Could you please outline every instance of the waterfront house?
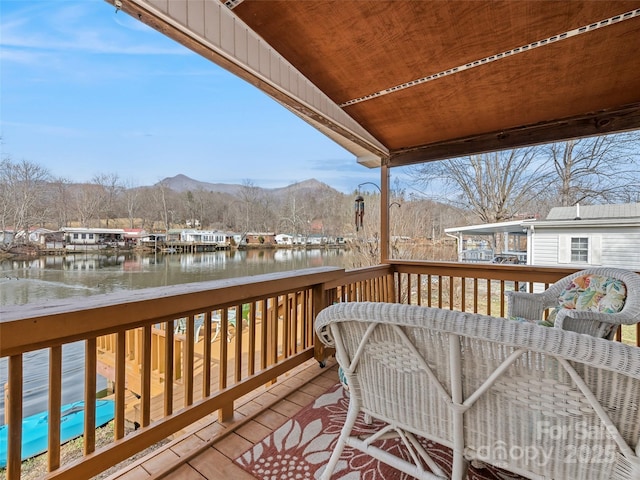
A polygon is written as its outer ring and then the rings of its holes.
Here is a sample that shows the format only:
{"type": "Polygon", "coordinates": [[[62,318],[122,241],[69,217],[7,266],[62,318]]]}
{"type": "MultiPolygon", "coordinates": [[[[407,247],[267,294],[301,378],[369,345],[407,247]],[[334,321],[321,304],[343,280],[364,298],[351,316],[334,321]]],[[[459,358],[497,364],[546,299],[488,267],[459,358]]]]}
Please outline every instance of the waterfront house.
{"type": "Polygon", "coordinates": [[[126,245],[130,247],[141,246],[143,239],[148,238],[148,234],[145,229],[139,228],[124,228],[124,237],[126,245]]]}
{"type": "Polygon", "coordinates": [[[290,246],[293,245],[294,241],[294,236],[289,234],[278,234],[275,236],[275,240],[278,245],[286,245],[290,246]]]}
{"type": "Polygon", "coordinates": [[[65,248],[70,251],[76,251],[97,250],[107,248],[121,248],[126,246],[124,229],[92,228],[75,228],[67,227],[59,230],[64,233],[65,243],[65,248]]]}
{"type": "Polygon", "coordinates": [[[207,230],[185,229],[180,232],[179,238],[181,242],[201,244],[204,245],[210,245],[226,247],[227,233],[216,230],[207,230]]]}
{"type": "Polygon", "coordinates": [[[323,235],[319,234],[311,234],[307,236],[306,240],[306,244],[309,246],[322,246],[326,244],[327,242],[327,237],[323,235]]]}
{"type": "Polygon", "coordinates": [[[28,236],[25,231],[19,231],[15,236],[15,241],[18,243],[43,244],[45,237],[53,232],[53,230],[41,227],[33,227],[29,229],[28,236]],[[27,240],[25,242],[25,235],[27,240]]]}
{"type": "Polygon", "coordinates": [[[286,245],[290,246],[297,245],[305,245],[307,241],[307,237],[303,235],[299,234],[278,234],[274,237],[278,245],[286,245]]]}
{"type": "Polygon", "coordinates": [[[143,247],[152,249],[157,251],[166,242],[167,236],[165,233],[147,233],[140,237],[139,241],[139,245],[143,247]]]}
{"type": "MultiPolygon", "coordinates": [[[[394,168],[460,156],[640,128],[640,8],[637,2],[576,0],[542,2],[531,0],[512,2],[438,0],[381,2],[376,0],[282,2],[191,0],[109,0],[104,15],[129,14],[249,82],[349,151],[361,166],[380,169],[380,262],[375,266],[348,271],[330,267],[108,295],[52,305],[1,309],[0,356],[8,357],[9,395],[8,480],[21,478],[22,357],[39,348],[49,349],[50,420],[49,478],[90,478],[162,440],[171,440],[165,447],[123,468],[120,478],[253,478],[232,461],[337,381],[337,374],[320,383],[310,382],[331,359],[312,333],[314,317],[326,304],[365,301],[409,303],[504,317],[504,294],[520,281],[548,285],[577,269],[569,265],[554,267],[413,261],[390,257],[389,238],[390,177],[394,168]],[[113,443],[96,449],[94,417],[86,416],[83,458],[64,464],[60,452],[61,346],[76,341],[85,342],[86,400],[95,405],[95,360],[100,353],[114,359],[116,412],[113,443]],[[136,433],[125,432],[128,391],[135,379],[141,394],[132,410],[139,419],[136,433]],[[204,331],[204,341],[194,342],[196,318],[211,318],[211,331],[204,331]],[[177,320],[185,319],[185,335],[174,334],[177,320]],[[247,325],[231,322],[247,309],[247,325]],[[138,375],[126,384],[128,370],[138,375]]],[[[621,397],[618,410],[637,411],[635,399],[621,397]]],[[[495,412],[487,412],[487,418],[499,418],[495,412]]]]}
{"type": "Polygon", "coordinates": [[[243,237],[242,244],[255,246],[260,245],[273,245],[277,244],[275,232],[247,232],[243,237]]]}

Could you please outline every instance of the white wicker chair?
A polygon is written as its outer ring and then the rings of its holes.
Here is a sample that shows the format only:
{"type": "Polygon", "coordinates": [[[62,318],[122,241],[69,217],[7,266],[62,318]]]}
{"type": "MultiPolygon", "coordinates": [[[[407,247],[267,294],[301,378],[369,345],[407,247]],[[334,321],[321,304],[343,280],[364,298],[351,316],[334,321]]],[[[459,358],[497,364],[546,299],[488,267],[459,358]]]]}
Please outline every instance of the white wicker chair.
{"type": "Polygon", "coordinates": [[[448,478],[448,474],[437,467],[416,439],[422,437],[451,448],[453,452],[452,480],[465,478],[468,462],[489,464],[529,478],[578,479],[640,479],[640,348],[572,332],[504,319],[426,307],[364,302],[332,305],[321,311],[316,320],[316,330],[322,342],[336,349],[336,357],[345,374],[350,393],[349,410],[337,444],[321,478],[327,480],[334,474],[343,475],[346,465],[339,460],[345,446],[354,447],[418,479],[448,478]],[[367,439],[350,434],[359,413],[383,421],[387,426],[367,439]],[[376,439],[398,434],[410,460],[404,460],[376,446],[376,439]]]}
{"type": "Polygon", "coordinates": [[[587,275],[595,275],[612,278],[622,281],[625,285],[627,293],[625,302],[622,310],[616,313],[603,313],[573,309],[559,309],[553,325],[558,328],[579,332],[602,338],[612,339],[618,326],[622,324],[634,324],[640,322],[640,275],[628,270],[613,268],[600,267],[583,270],[563,278],[541,293],[532,293],[512,291],[506,292],[509,316],[535,320],[542,319],[544,310],[559,306],[559,297],[562,293],[576,278],[587,275]]]}

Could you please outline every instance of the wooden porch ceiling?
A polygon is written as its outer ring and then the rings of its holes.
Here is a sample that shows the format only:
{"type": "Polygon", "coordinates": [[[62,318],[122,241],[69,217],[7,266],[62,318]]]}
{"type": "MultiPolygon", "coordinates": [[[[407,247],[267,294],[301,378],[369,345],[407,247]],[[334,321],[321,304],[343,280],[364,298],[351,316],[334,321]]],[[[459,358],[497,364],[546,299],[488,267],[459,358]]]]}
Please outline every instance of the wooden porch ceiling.
{"type": "Polygon", "coordinates": [[[396,166],[562,139],[640,128],[640,1],[546,0],[491,1],[435,0],[410,1],[356,0],[219,0],[183,0],[122,0],[122,9],[245,78],[352,151],[362,164],[396,166]],[[289,65],[300,77],[283,72],[283,65],[289,65]],[[276,64],[275,54],[288,63],[276,64]]]}

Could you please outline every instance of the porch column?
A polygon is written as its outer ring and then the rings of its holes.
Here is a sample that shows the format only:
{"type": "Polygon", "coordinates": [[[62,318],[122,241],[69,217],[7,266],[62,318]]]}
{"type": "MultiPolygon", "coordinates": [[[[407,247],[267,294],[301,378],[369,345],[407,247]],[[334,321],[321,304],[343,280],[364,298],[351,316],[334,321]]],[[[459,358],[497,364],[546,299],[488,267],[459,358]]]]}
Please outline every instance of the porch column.
{"type": "Polygon", "coordinates": [[[385,164],[383,164],[380,169],[381,175],[381,181],[380,224],[380,259],[381,263],[387,262],[389,258],[389,230],[390,226],[389,219],[389,167],[385,164]]]}

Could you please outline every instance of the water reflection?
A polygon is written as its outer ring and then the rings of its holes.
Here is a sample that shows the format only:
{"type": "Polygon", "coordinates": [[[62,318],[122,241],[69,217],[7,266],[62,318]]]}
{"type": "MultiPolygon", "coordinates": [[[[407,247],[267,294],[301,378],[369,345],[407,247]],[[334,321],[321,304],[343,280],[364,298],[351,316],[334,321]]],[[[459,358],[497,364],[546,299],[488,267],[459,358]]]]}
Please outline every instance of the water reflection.
{"type": "MultiPolygon", "coordinates": [[[[76,254],[60,256],[45,256],[33,259],[13,259],[0,261],[0,305],[20,305],[73,297],[80,297],[112,292],[253,275],[321,266],[332,266],[348,268],[351,256],[349,251],[338,249],[262,249],[256,250],[207,252],[191,254],[161,254],[145,255],[132,253],[115,255],[93,254],[76,254]]],[[[24,354],[24,415],[28,416],[46,409],[48,382],[48,369],[42,367],[48,363],[48,349],[24,354]]],[[[63,403],[82,399],[83,388],[84,344],[80,342],[63,347],[63,403]]],[[[0,390],[7,381],[7,361],[4,357],[0,362],[0,390]]],[[[0,398],[0,422],[4,412],[4,394],[0,398]]]]}
{"type": "Polygon", "coordinates": [[[76,296],[86,296],[117,291],[163,286],[292,270],[310,267],[325,266],[347,267],[350,256],[348,251],[337,249],[263,249],[257,250],[207,252],[191,254],[157,255],[125,254],[115,255],[93,254],[77,254],[61,256],[48,256],[25,260],[5,260],[0,263],[0,305],[23,304],[76,296]]]}

